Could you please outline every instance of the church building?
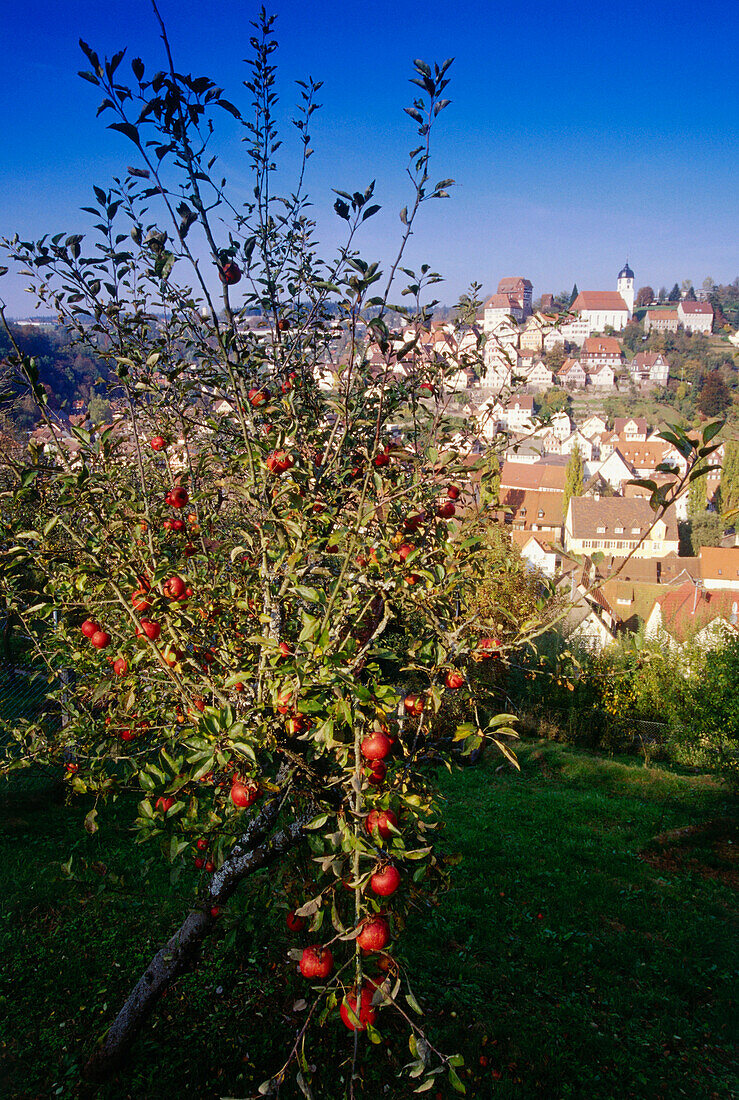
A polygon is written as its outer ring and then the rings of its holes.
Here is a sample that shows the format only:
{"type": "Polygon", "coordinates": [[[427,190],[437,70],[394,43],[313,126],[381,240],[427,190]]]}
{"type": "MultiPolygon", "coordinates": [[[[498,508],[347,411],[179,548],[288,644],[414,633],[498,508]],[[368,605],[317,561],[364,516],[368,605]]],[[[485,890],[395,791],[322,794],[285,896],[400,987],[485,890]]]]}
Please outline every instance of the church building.
{"type": "Polygon", "coordinates": [[[610,327],[615,331],[621,331],[633,315],[634,301],[634,274],[627,262],[618,274],[616,291],[586,291],[580,292],[570,308],[588,325],[590,334],[604,331],[606,327],[610,327]]]}

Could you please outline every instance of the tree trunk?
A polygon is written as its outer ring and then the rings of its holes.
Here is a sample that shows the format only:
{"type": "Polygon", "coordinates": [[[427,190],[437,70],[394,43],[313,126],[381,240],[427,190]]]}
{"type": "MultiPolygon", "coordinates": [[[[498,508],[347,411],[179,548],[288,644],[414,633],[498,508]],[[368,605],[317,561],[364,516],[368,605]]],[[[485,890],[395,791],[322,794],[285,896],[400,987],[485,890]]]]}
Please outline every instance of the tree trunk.
{"type": "Polygon", "coordinates": [[[292,848],[302,839],[304,826],[310,819],[310,815],[301,818],[282,829],[268,840],[263,839],[277,817],[280,802],[276,797],[253,821],[221,868],[213,875],[201,906],[191,912],[169,942],[158,951],[130,994],[100,1046],[90,1058],[85,1068],[85,1076],[95,1080],[104,1078],[119,1066],[148,1016],[171,981],[192,965],[202,942],[213,929],[217,919],[211,913],[211,908],[225,904],[245,876],[269,865],[292,848]]]}

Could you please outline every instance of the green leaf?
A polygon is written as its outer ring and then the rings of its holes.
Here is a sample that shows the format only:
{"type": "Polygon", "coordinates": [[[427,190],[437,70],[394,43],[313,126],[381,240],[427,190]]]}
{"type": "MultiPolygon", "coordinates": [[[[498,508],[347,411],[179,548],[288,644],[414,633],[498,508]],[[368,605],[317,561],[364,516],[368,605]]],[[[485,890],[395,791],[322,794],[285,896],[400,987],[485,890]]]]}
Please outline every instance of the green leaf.
{"type": "Polygon", "coordinates": [[[457,1093],[462,1094],[466,1094],[466,1088],[458,1076],[455,1070],[450,1063],[448,1070],[449,1082],[457,1093]]]}

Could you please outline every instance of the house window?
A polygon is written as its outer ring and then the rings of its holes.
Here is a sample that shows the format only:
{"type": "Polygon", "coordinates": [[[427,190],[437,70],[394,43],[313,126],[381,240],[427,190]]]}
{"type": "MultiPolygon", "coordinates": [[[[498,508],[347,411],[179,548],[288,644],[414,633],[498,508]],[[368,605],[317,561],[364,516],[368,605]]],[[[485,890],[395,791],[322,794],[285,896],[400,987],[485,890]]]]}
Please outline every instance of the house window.
{"type": "Polygon", "coordinates": [[[526,508],[524,507],[522,508],[521,508],[519,513],[521,517],[525,517],[526,515],[526,508]]]}
{"type": "Polygon", "coordinates": [[[641,530],[639,527],[635,527],[631,529],[631,533],[634,534],[639,535],[641,534],[641,530]]]}
{"type": "Polygon", "coordinates": [[[538,514],[538,518],[543,518],[544,516],[544,511],[543,509],[539,509],[538,514]]]}
{"type": "Polygon", "coordinates": [[[623,534],[624,530],[623,526],[616,526],[614,529],[614,533],[619,534],[623,534]]]}
{"type": "Polygon", "coordinates": [[[718,570],[718,575],[721,576],[722,574],[722,570],[720,567],[718,570]]]}
{"type": "Polygon", "coordinates": [[[605,526],[598,526],[597,529],[597,533],[605,533],[606,529],[605,526]]]}

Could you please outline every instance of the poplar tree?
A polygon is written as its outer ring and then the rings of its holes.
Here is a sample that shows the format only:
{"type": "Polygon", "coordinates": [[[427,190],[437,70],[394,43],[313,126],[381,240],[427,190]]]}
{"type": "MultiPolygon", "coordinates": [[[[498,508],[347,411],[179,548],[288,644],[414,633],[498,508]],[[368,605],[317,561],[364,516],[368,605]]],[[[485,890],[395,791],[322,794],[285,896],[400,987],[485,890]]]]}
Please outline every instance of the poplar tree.
{"type": "Polygon", "coordinates": [[[584,484],[584,470],[582,454],[576,443],[570,455],[566,469],[563,508],[566,517],[570,499],[574,496],[582,496],[584,484]]]}

